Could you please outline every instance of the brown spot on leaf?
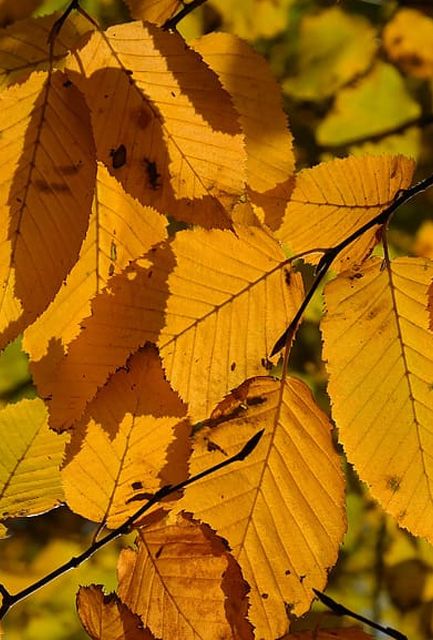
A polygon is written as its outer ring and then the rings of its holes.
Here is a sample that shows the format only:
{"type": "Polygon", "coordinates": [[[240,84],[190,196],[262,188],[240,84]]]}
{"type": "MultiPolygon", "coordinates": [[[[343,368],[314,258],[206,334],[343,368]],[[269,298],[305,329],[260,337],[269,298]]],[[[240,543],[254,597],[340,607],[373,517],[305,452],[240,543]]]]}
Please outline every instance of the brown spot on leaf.
{"type": "Polygon", "coordinates": [[[120,168],[126,164],[127,158],[127,151],[125,145],[121,144],[117,149],[110,149],[110,156],[112,159],[112,168],[116,169],[120,168]]]}
{"type": "Polygon", "coordinates": [[[232,362],[230,367],[231,371],[234,371],[236,368],[236,362],[232,362]]]}
{"type": "Polygon", "coordinates": [[[266,593],[262,593],[261,596],[262,599],[268,599],[269,595],[266,593]]]}
{"type": "Polygon", "coordinates": [[[131,485],[132,489],[137,490],[142,488],[143,486],[142,482],[140,481],[134,481],[131,485]]]}
{"type": "Polygon", "coordinates": [[[386,481],[386,485],[388,489],[394,492],[395,492],[399,491],[401,482],[401,478],[397,476],[393,475],[387,477],[386,481]]]}

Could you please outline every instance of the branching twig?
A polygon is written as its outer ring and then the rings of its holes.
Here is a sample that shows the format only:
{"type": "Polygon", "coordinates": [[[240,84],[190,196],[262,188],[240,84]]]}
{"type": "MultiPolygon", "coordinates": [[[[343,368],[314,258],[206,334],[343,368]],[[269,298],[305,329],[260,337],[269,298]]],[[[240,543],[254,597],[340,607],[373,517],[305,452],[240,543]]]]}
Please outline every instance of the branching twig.
{"type": "Polygon", "coordinates": [[[183,8],[174,16],[165,22],[162,27],[165,30],[175,30],[180,21],[184,19],[187,15],[200,6],[206,2],[206,0],[190,0],[190,2],[184,4],[183,8]]]}
{"type": "Polygon", "coordinates": [[[238,453],[194,476],[177,484],[164,486],[159,490],[118,527],[99,540],[95,540],[84,552],[63,564],[53,571],[24,589],[14,594],[10,593],[4,585],[0,584],[0,594],[3,598],[0,610],[0,620],[4,618],[10,608],[36,591],[70,570],[77,567],[100,549],[121,535],[128,533],[133,524],[137,520],[153,506],[166,497],[235,462],[243,460],[253,452],[265,430],[261,430],[252,437],[238,453]]]}
{"type": "Polygon", "coordinates": [[[313,591],[320,601],[337,615],[350,617],[371,627],[397,640],[408,640],[407,636],[395,629],[390,627],[386,627],[375,622],[351,610],[339,603],[320,591],[313,588],[313,591]]]}
{"type": "Polygon", "coordinates": [[[433,174],[432,174],[411,187],[400,192],[398,194],[391,204],[377,215],[335,246],[324,250],[322,257],[319,261],[316,268],[316,276],[311,286],[289,326],[280,337],[275,344],[271,352],[271,357],[276,354],[282,349],[293,334],[304,312],[315,292],[337,256],[348,246],[363,235],[367,231],[376,226],[382,226],[387,224],[394,213],[398,208],[423,191],[433,185],[433,174]]]}

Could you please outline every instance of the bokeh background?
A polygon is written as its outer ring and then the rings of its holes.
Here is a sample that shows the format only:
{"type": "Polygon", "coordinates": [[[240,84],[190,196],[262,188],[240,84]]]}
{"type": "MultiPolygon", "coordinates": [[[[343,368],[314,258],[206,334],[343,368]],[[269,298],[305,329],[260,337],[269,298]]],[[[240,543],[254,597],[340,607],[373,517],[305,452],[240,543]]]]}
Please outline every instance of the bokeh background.
{"type": "MultiPolygon", "coordinates": [[[[339,156],[401,152],[417,160],[416,180],[433,173],[433,2],[362,0],[209,0],[180,23],[179,30],[187,40],[215,30],[230,31],[247,40],[267,58],[282,88],[282,96],[294,139],[298,170],[339,156]]],[[[349,525],[338,563],[330,575],[327,593],[342,604],[383,624],[397,628],[413,640],[433,639],[433,547],[398,528],[373,500],[350,466],[344,461],[347,475],[347,508],[349,525]]],[[[82,550],[88,544],[95,526],[61,508],[48,514],[7,523],[12,536],[0,543],[0,579],[12,592],[21,589],[82,550]]],[[[75,612],[75,594],[80,584],[103,583],[109,591],[116,586],[115,566],[119,546],[129,542],[125,539],[104,549],[77,570],[71,572],[11,610],[4,625],[7,640],[75,640],[86,638],[75,612]]],[[[433,257],[433,189],[396,212],[389,233],[392,253],[433,257]]],[[[312,386],[319,404],[329,412],[325,370],[321,358],[321,340],[318,325],[322,310],[321,291],[313,299],[297,337],[289,366],[312,386]]],[[[36,395],[19,339],[0,354],[0,405],[36,395]]],[[[0,27],[4,28],[17,20],[65,9],[65,2],[57,0],[0,0],[0,27]]],[[[82,0],[81,5],[103,27],[130,20],[128,6],[120,0],[82,0]]],[[[318,603],[306,617],[295,624],[294,629],[337,626],[343,622],[318,603]]],[[[304,274],[307,282],[313,275],[306,269],[304,274]]],[[[6,32],[0,31],[0,47],[6,32]]]]}

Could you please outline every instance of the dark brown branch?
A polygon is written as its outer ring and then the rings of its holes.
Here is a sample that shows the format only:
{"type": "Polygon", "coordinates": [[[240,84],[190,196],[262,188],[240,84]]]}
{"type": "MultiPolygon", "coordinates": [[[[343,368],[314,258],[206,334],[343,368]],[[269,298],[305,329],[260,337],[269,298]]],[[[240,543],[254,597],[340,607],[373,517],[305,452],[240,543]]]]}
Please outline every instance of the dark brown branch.
{"type": "Polygon", "coordinates": [[[423,191],[433,185],[433,174],[432,174],[411,187],[399,192],[392,203],[375,217],[363,225],[337,245],[323,251],[323,254],[317,265],[315,278],[309,290],[290,324],[275,344],[271,352],[271,357],[279,352],[286,344],[293,334],[302,316],[312,297],[337,256],[348,246],[363,235],[367,231],[376,226],[381,226],[387,224],[394,213],[398,208],[423,191]]]}
{"type": "Polygon", "coordinates": [[[192,0],[189,2],[184,4],[183,8],[174,16],[165,22],[162,27],[165,30],[175,30],[180,21],[182,20],[194,10],[206,2],[206,0],[192,0]]]}
{"type": "Polygon", "coordinates": [[[10,608],[36,591],[70,570],[77,567],[90,557],[97,551],[118,537],[129,532],[133,524],[153,506],[168,496],[237,461],[242,461],[254,451],[265,430],[260,430],[250,439],[238,453],[192,477],[175,485],[166,485],[159,490],[118,527],[102,538],[93,542],[84,552],[61,565],[56,569],[37,581],[15,594],[11,594],[4,585],[0,584],[0,594],[2,598],[2,604],[0,608],[0,620],[4,618],[10,608]]]}
{"type": "Polygon", "coordinates": [[[367,625],[397,640],[408,640],[407,636],[395,629],[390,627],[386,627],[349,609],[343,605],[339,603],[320,591],[313,588],[313,591],[320,601],[337,615],[350,617],[367,625]]]}

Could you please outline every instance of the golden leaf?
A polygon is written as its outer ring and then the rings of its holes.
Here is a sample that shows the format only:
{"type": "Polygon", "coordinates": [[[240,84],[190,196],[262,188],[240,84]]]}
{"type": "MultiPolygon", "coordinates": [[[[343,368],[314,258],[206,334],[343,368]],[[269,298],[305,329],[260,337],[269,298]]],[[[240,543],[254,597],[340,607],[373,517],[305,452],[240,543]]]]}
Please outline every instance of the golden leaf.
{"type": "Polygon", "coordinates": [[[243,190],[245,179],[245,151],[236,112],[227,93],[222,88],[217,77],[193,50],[189,48],[178,34],[165,32],[150,24],[132,23],[111,28],[104,34],[95,33],[87,44],[70,62],[69,68],[77,73],[70,75],[83,91],[90,107],[98,156],[120,180],[126,190],[143,203],[180,218],[227,227],[230,219],[221,204],[230,208],[243,190]],[[193,205],[191,199],[201,200],[193,205]]]}
{"type": "Polygon", "coordinates": [[[240,120],[245,136],[247,159],[247,183],[250,188],[259,192],[270,190],[293,175],[295,162],[292,147],[292,137],[287,126],[287,118],[282,109],[281,92],[264,58],[258,54],[245,42],[232,34],[215,33],[207,35],[192,43],[192,47],[199,52],[205,61],[217,74],[225,90],[231,95],[235,107],[240,116],[240,120]]]}
{"type": "MultiPolygon", "coordinates": [[[[300,172],[297,177],[295,187],[287,205],[282,225],[276,233],[277,237],[284,241],[295,254],[317,248],[328,248],[336,245],[374,217],[389,205],[401,189],[407,188],[410,184],[414,168],[414,162],[403,156],[372,157],[337,159],[300,172]]],[[[379,227],[374,227],[341,252],[333,264],[333,269],[347,268],[352,262],[361,262],[370,252],[378,239],[376,235],[379,227]]],[[[316,263],[322,254],[315,254],[304,258],[309,262],[316,263]]]]}
{"type": "Polygon", "coordinates": [[[128,362],[127,369],[116,372],[88,407],[83,419],[74,429],[61,474],[67,504],[72,510],[89,519],[104,523],[112,529],[118,526],[139,508],[136,501],[127,502],[139,492],[151,494],[163,485],[177,483],[187,476],[186,460],[189,452],[188,437],[190,428],[184,419],[186,408],[164,379],[158,356],[150,348],[134,355],[128,362]]]}
{"type": "Polygon", "coordinates": [[[81,415],[86,403],[117,367],[123,365],[128,355],[147,341],[156,343],[160,350],[168,379],[189,407],[189,414],[196,420],[206,418],[214,405],[247,377],[262,373],[269,367],[267,357],[274,343],[293,316],[303,297],[303,289],[300,275],[290,271],[288,262],[276,241],[264,229],[236,227],[236,235],[228,231],[196,229],[177,233],[174,239],[151,251],[145,259],[131,264],[124,273],[113,277],[107,290],[95,298],[92,305],[92,316],[83,321],[83,331],[70,345],[67,356],[53,344],[34,372],[36,383],[41,394],[49,400],[50,422],[56,430],[71,424],[81,415]]]}
{"type": "MultiPolygon", "coordinates": [[[[31,18],[15,23],[4,29],[0,29],[0,88],[3,88],[23,78],[34,70],[49,70],[49,51],[48,36],[53,25],[59,14],[35,18],[31,18]]],[[[53,49],[53,66],[62,68],[68,51],[77,45],[83,34],[89,31],[91,27],[90,23],[77,13],[70,16],[63,26],[55,41],[53,49]]],[[[20,4],[13,0],[15,7],[20,4]]]]}
{"type": "Polygon", "coordinates": [[[395,517],[399,525],[433,542],[433,442],[431,428],[433,413],[433,335],[430,331],[427,307],[427,290],[433,278],[433,262],[426,259],[400,258],[392,261],[388,268],[379,258],[370,259],[362,268],[342,275],[325,288],[327,314],[322,324],[324,343],[324,356],[329,374],[328,390],[332,401],[332,413],[348,458],[384,509],[395,517]]]}
{"type": "Polygon", "coordinates": [[[383,32],[383,42],[386,52],[391,60],[402,68],[404,72],[419,78],[433,78],[433,52],[431,44],[433,39],[433,22],[432,18],[415,9],[403,8],[396,12],[393,17],[386,25],[383,32]]]}
{"type": "Polygon", "coordinates": [[[0,93],[0,142],[2,181],[0,185],[0,205],[4,210],[5,222],[1,227],[0,246],[0,326],[2,346],[15,337],[46,308],[76,260],[86,231],[93,194],[95,174],[94,150],[87,109],[80,92],[66,80],[64,73],[56,71],[52,76],[37,71],[23,84],[14,86],[0,93]]]}
{"type": "Polygon", "coordinates": [[[285,29],[289,18],[292,6],[295,4],[294,0],[245,0],[235,3],[231,0],[211,0],[210,4],[218,11],[222,18],[223,24],[223,30],[233,32],[244,39],[253,41],[262,38],[272,38],[285,29]]]}
{"type": "Polygon", "coordinates": [[[207,527],[194,522],[180,514],[173,522],[161,521],[149,527],[144,527],[139,530],[136,550],[128,549],[121,552],[118,567],[120,597],[161,640],[253,640],[252,628],[245,619],[247,613],[246,586],[237,565],[227,551],[223,542],[207,527]]]}
{"type": "Polygon", "coordinates": [[[31,400],[25,399],[15,404],[11,404],[0,410],[0,518],[8,518],[38,514],[57,506],[63,498],[59,467],[62,460],[67,437],[54,434],[47,426],[47,413],[44,403],[38,399],[31,400]]]}
{"type": "Polygon", "coordinates": [[[178,506],[208,524],[227,541],[251,589],[249,596],[251,604],[250,620],[254,624],[258,638],[273,640],[287,631],[289,612],[299,616],[309,609],[313,596],[312,587],[322,588],[326,582],[328,569],[335,563],[345,527],[344,504],[344,479],[339,460],[332,443],[330,421],[314,402],[309,390],[303,382],[293,378],[282,382],[267,376],[247,381],[224,400],[197,434],[190,463],[190,473],[194,475],[234,454],[260,429],[266,430],[257,447],[245,461],[230,466],[189,486],[178,506]]]}
{"type": "Polygon", "coordinates": [[[154,636],[149,630],[144,628],[140,618],[134,614],[130,610],[118,597],[114,592],[105,596],[101,585],[91,585],[87,587],[81,586],[77,594],[77,611],[84,628],[92,640],[154,640],[154,636]]]}
{"type": "Polygon", "coordinates": [[[126,0],[126,4],[128,5],[132,17],[137,20],[148,21],[161,26],[177,12],[183,5],[182,0],[126,0]]]}
{"type": "Polygon", "coordinates": [[[166,237],[166,219],[151,208],[143,206],[126,193],[116,179],[111,176],[103,165],[99,163],[94,201],[87,234],[82,246],[79,258],[54,300],[44,313],[24,333],[23,345],[33,362],[32,367],[33,375],[37,376],[38,362],[48,350],[50,341],[58,339],[66,351],[68,344],[79,334],[81,321],[91,314],[91,299],[105,287],[113,274],[121,272],[129,262],[137,258],[149,250],[152,246],[166,237]]]}

